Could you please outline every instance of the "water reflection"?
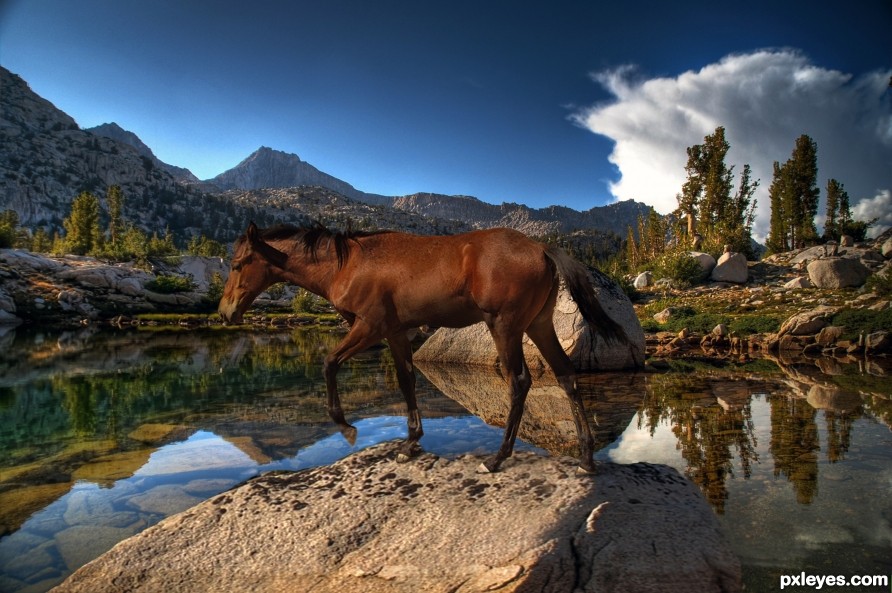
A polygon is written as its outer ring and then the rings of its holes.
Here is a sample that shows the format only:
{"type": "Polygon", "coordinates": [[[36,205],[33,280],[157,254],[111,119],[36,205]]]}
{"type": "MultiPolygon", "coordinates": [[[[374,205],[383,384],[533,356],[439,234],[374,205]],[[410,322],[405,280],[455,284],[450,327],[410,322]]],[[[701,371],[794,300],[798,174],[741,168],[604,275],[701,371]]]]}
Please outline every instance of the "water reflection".
{"type": "MultiPolygon", "coordinates": [[[[334,428],[325,409],[321,359],[340,337],[337,333],[301,330],[289,333],[235,332],[139,332],[0,335],[0,581],[0,590],[45,590],[112,544],[264,470],[303,468],[332,462],[367,445],[405,436],[405,409],[388,352],[381,348],[350,361],[340,372],[347,418],[359,428],[359,440],[352,448],[334,428]]],[[[892,544],[892,518],[883,497],[866,497],[866,492],[887,492],[892,479],[892,382],[881,362],[799,359],[757,360],[741,366],[678,362],[662,373],[600,373],[580,376],[578,386],[595,421],[597,459],[624,462],[647,461],[672,464],[697,484],[720,517],[747,571],[802,569],[834,556],[841,532],[855,565],[882,566],[892,544]]],[[[419,402],[425,425],[424,449],[443,455],[492,453],[499,445],[508,408],[506,383],[495,370],[419,364],[419,402]]],[[[534,377],[517,446],[539,448],[552,454],[576,455],[576,436],[568,401],[551,374],[534,377]]],[[[750,581],[750,588],[760,590],[762,582],[750,581]]]]}

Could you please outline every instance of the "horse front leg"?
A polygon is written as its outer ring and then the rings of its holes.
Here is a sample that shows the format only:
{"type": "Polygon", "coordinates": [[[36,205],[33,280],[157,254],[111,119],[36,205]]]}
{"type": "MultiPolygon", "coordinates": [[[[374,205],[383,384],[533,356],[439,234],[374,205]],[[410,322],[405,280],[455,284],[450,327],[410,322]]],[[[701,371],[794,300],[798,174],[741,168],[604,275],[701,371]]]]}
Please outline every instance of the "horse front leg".
{"type": "Polygon", "coordinates": [[[510,408],[502,443],[496,454],[487,459],[479,466],[477,472],[486,473],[498,471],[500,465],[504,460],[512,455],[515,442],[524,410],[525,399],[532,383],[529,371],[523,356],[521,336],[513,333],[503,333],[491,326],[490,330],[493,336],[500,359],[502,371],[510,386],[510,408]]]}
{"type": "Polygon", "coordinates": [[[401,331],[387,339],[393,357],[399,385],[405,399],[407,407],[407,418],[408,436],[406,441],[397,457],[397,461],[404,463],[421,451],[419,441],[423,434],[422,421],[417,405],[415,389],[416,385],[416,377],[412,361],[412,353],[411,344],[405,332],[401,331]]]}
{"type": "Polygon", "coordinates": [[[381,339],[363,324],[354,323],[345,338],[325,357],[323,372],[326,384],[327,402],[328,413],[350,445],[355,445],[357,433],[356,429],[346,421],[339,397],[337,382],[337,372],[344,362],[356,354],[366,349],[381,339]]]}

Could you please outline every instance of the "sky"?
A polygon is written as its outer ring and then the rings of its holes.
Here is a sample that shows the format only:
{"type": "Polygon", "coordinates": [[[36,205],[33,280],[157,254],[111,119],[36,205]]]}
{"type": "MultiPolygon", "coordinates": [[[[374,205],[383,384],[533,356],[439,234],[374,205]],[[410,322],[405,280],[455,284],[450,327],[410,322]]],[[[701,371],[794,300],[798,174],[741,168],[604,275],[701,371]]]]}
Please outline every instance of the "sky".
{"type": "Polygon", "coordinates": [[[137,134],[162,161],[187,168],[204,180],[231,168],[262,145],[288,152],[364,191],[388,196],[424,192],[474,196],[491,203],[514,202],[539,207],[558,204],[581,210],[631,198],[649,204],[662,213],[673,211],[685,174],[686,149],[722,125],[731,147],[726,162],[739,172],[746,162],[760,181],[756,237],[766,233],[772,163],[789,159],[797,136],[808,133],[818,144],[819,188],[831,177],[843,183],[858,215],[892,226],[892,1],[862,0],[856,3],[752,0],[748,2],[695,1],[549,2],[458,0],[439,2],[157,0],[150,2],[107,0],[0,0],[0,63],[86,128],[112,121],[137,134]]]}

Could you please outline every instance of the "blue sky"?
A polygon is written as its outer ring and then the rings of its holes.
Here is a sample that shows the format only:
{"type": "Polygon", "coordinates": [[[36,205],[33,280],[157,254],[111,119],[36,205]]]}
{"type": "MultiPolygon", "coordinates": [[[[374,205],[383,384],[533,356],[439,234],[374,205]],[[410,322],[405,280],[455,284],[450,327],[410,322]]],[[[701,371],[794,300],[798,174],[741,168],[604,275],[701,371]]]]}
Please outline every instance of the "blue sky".
{"type": "Polygon", "coordinates": [[[233,166],[262,144],[296,155],[364,191],[396,196],[420,191],[472,195],[493,203],[518,202],[538,207],[560,203],[580,210],[630,197],[669,211],[684,174],[685,147],[698,142],[717,125],[725,125],[731,146],[730,164],[752,162],[765,190],[770,183],[770,161],[787,159],[800,132],[812,135],[818,141],[819,169],[843,181],[855,201],[875,199],[874,209],[892,204],[885,195],[892,187],[892,100],[879,81],[892,75],[892,2],[867,0],[856,3],[786,2],[523,2],[211,1],[19,0],[0,4],[0,62],[85,127],[113,121],[141,137],[161,159],[207,179],[233,166]],[[840,139],[849,154],[861,151],[870,156],[836,164],[830,146],[844,130],[855,128],[860,134],[840,139]],[[859,114],[855,123],[845,113],[859,114]]]}

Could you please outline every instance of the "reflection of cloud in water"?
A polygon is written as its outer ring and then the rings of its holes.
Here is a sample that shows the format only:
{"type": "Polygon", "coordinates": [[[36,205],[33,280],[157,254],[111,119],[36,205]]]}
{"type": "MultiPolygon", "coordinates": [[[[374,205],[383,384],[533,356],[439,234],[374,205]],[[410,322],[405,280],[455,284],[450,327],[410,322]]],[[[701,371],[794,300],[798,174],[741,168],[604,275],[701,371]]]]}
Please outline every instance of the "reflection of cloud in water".
{"type": "Polygon", "coordinates": [[[687,466],[677,447],[677,438],[672,432],[670,424],[666,421],[662,421],[652,435],[645,430],[638,429],[637,424],[634,420],[615,444],[606,449],[599,457],[604,456],[610,461],[617,463],[626,464],[642,461],[666,464],[684,473],[687,466]]]}

